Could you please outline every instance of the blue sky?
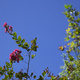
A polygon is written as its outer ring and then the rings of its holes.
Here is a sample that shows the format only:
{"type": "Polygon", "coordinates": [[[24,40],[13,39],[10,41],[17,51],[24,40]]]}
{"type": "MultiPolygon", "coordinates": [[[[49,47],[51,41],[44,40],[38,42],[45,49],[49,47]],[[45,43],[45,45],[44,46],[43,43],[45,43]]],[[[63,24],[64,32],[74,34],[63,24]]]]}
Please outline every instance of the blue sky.
{"type": "MultiPolygon", "coordinates": [[[[37,44],[39,47],[36,53],[35,52],[36,56],[32,61],[31,59],[30,68],[30,72],[33,72],[39,76],[46,67],[49,67],[49,70],[55,75],[56,75],[61,72],[60,66],[64,64],[61,56],[63,52],[59,51],[58,48],[59,46],[67,44],[66,43],[64,40],[64,39],[66,36],[66,30],[68,26],[67,18],[61,13],[65,11],[64,6],[66,4],[72,4],[78,10],[80,10],[80,0],[1,0],[0,3],[0,38],[0,66],[3,66],[7,60],[8,63],[9,61],[9,55],[14,49],[18,49],[22,50],[22,57],[23,55],[23,54],[27,54],[26,50],[23,50],[23,49],[18,47],[14,40],[12,40],[12,36],[8,35],[10,34],[5,34],[3,26],[4,23],[6,22],[13,27],[14,32],[17,32],[17,35],[23,37],[21,38],[26,40],[26,42],[30,43],[30,41],[36,37],[37,37],[37,44]]],[[[24,67],[26,68],[27,64],[26,64],[21,61],[20,63],[15,63],[13,64],[14,70],[15,71],[17,72],[18,71],[24,67]]],[[[27,60],[27,56],[25,60],[26,62],[27,60]]]]}

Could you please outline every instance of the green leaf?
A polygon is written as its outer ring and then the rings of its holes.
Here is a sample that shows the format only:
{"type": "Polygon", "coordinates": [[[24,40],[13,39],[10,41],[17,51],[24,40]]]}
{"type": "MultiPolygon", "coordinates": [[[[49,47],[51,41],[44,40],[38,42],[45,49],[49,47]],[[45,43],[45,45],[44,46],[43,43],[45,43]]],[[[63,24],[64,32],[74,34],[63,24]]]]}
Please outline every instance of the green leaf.
{"type": "Polygon", "coordinates": [[[17,46],[21,47],[24,46],[20,44],[17,46]]]}
{"type": "Polygon", "coordinates": [[[33,78],[34,78],[35,80],[36,76],[35,74],[33,78]]]}
{"type": "Polygon", "coordinates": [[[73,47],[74,47],[75,43],[72,41],[70,46],[73,47]]]}
{"type": "Polygon", "coordinates": [[[30,42],[32,43],[36,43],[37,38],[35,38],[35,39],[30,42]]]}
{"type": "Polygon", "coordinates": [[[64,60],[66,66],[67,65],[68,67],[68,61],[64,60]]]}
{"type": "Polygon", "coordinates": [[[26,46],[29,47],[29,45],[26,41],[24,44],[25,48],[26,46]]]}
{"type": "Polygon", "coordinates": [[[66,11],[64,12],[63,13],[63,14],[68,15],[68,12],[66,11]]]}
{"type": "Polygon", "coordinates": [[[21,60],[25,59],[21,56],[20,59],[21,60]]]}
{"type": "Polygon", "coordinates": [[[63,6],[67,9],[68,9],[68,5],[63,6]]]}
{"type": "Polygon", "coordinates": [[[21,74],[17,73],[15,74],[16,78],[19,78],[21,76],[19,75],[21,74]]]}
{"type": "Polygon", "coordinates": [[[80,36],[76,36],[79,38],[80,38],[80,36]]]}
{"type": "Polygon", "coordinates": [[[69,32],[67,33],[70,35],[73,33],[69,32]]]}
{"type": "Polygon", "coordinates": [[[45,79],[41,76],[38,77],[40,78],[36,80],[43,80],[45,79]]]}
{"type": "Polygon", "coordinates": [[[33,75],[33,73],[31,73],[31,78],[33,75]]]}
{"type": "Polygon", "coordinates": [[[65,76],[60,78],[58,79],[60,80],[70,80],[65,76]]]}
{"type": "Polygon", "coordinates": [[[8,80],[9,76],[7,75],[5,75],[5,79],[8,80]]]}
{"type": "Polygon", "coordinates": [[[17,37],[12,37],[13,40],[17,40],[17,37]]]}
{"type": "Polygon", "coordinates": [[[7,66],[11,66],[10,65],[7,61],[6,64],[7,66]]]}
{"type": "Polygon", "coordinates": [[[8,72],[9,78],[13,77],[13,68],[8,72]]]}
{"type": "Polygon", "coordinates": [[[76,22],[80,23],[78,22],[80,22],[80,18],[78,17],[76,20],[76,22]]]}
{"type": "MultiPolygon", "coordinates": [[[[80,53],[78,56],[78,59],[80,59],[80,53]]],[[[80,51],[79,50],[79,52],[80,52],[80,51]]]]}
{"type": "Polygon", "coordinates": [[[70,38],[75,38],[77,36],[74,34],[70,36],[72,37],[70,38]]]}
{"type": "Polygon", "coordinates": [[[20,41],[18,40],[15,42],[18,44],[20,44],[20,41]]]}
{"type": "Polygon", "coordinates": [[[69,8],[72,8],[72,5],[68,5],[69,8]]]}
{"type": "Polygon", "coordinates": [[[24,77],[28,77],[28,74],[26,73],[23,74],[24,77]]]}
{"type": "Polygon", "coordinates": [[[54,80],[55,78],[55,76],[51,76],[51,80],[54,80]]]}
{"type": "Polygon", "coordinates": [[[36,51],[37,51],[38,45],[37,47],[34,43],[33,45],[32,43],[31,50],[36,51]]]}
{"type": "Polygon", "coordinates": [[[65,41],[69,41],[70,40],[68,36],[67,38],[66,36],[65,41]]]}
{"type": "Polygon", "coordinates": [[[68,56],[70,61],[73,61],[74,60],[73,56],[68,56]]]}
{"type": "Polygon", "coordinates": [[[74,33],[77,35],[80,33],[77,31],[74,33]]]}
{"type": "Polygon", "coordinates": [[[79,11],[76,11],[75,14],[75,16],[79,16],[80,12],[79,14],[79,11]]]}
{"type": "Polygon", "coordinates": [[[21,41],[21,36],[20,37],[19,35],[18,40],[21,41]]]}
{"type": "Polygon", "coordinates": [[[36,38],[30,42],[32,43],[31,46],[31,50],[36,51],[37,51],[38,46],[36,46],[36,42],[37,38],[36,38]]]}
{"type": "Polygon", "coordinates": [[[72,5],[65,5],[65,7],[64,5],[65,9],[72,8],[72,5]]]}
{"type": "Polygon", "coordinates": [[[0,67],[0,72],[2,69],[2,67],[0,67]]]}
{"type": "Polygon", "coordinates": [[[45,70],[42,74],[44,77],[46,74],[45,70]]]}
{"type": "Polygon", "coordinates": [[[17,33],[15,31],[13,34],[14,37],[17,37],[17,33]]]}
{"type": "Polygon", "coordinates": [[[31,55],[32,60],[36,55],[34,54],[35,55],[31,55]]]}
{"type": "Polygon", "coordinates": [[[69,23],[68,27],[69,26],[73,26],[73,23],[69,23]]]}
{"type": "Polygon", "coordinates": [[[10,64],[12,68],[12,62],[10,60],[10,64]]]}
{"type": "Polygon", "coordinates": [[[24,43],[25,41],[25,39],[22,39],[21,43],[24,43]]]}

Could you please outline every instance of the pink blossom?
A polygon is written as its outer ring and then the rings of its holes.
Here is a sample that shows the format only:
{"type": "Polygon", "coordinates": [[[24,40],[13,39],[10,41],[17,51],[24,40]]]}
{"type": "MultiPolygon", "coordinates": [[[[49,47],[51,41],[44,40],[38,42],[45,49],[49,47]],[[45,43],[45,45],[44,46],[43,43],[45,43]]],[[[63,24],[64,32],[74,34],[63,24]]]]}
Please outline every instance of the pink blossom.
{"type": "Polygon", "coordinates": [[[9,29],[11,32],[12,30],[12,26],[10,24],[9,29]]]}
{"type": "Polygon", "coordinates": [[[9,59],[11,59],[11,61],[17,61],[19,64],[19,62],[21,55],[20,56],[21,51],[19,49],[15,49],[10,55],[9,59]]]}
{"type": "Polygon", "coordinates": [[[6,34],[8,30],[8,29],[6,26],[5,31],[6,34]]]}
{"type": "Polygon", "coordinates": [[[19,49],[15,49],[14,52],[19,51],[21,51],[19,49]]]}
{"type": "Polygon", "coordinates": [[[4,28],[5,26],[5,33],[8,33],[6,32],[11,33],[12,33],[13,29],[11,28],[14,28],[10,25],[11,26],[7,25],[7,22],[5,22],[3,26],[4,28]]]}
{"type": "Polygon", "coordinates": [[[7,31],[4,32],[7,33],[7,31]]]}
{"type": "Polygon", "coordinates": [[[7,23],[6,21],[3,26],[4,27],[6,27],[7,23]]]}
{"type": "Polygon", "coordinates": [[[18,49],[15,49],[14,52],[18,51],[16,52],[19,53],[23,52],[18,49]]]}
{"type": "Polygon", "coordinates": [[[9,59],[13,58],[11,57],[17,55],[13,52],[10,54],[10,55],[9,59]]]}
{"type": "Polygon", "coordinates": [[[16,61],[16,55],[14,55],[13,52],[9,58],[10,59],[12,60],[10,61],[16,61]]]}
{"type": "Polygon", "coordinates": [[[18,63],[19,63],[19,62],[21,55],[17,54],[19,55],[16,55],[16,59],[18,63]]]}

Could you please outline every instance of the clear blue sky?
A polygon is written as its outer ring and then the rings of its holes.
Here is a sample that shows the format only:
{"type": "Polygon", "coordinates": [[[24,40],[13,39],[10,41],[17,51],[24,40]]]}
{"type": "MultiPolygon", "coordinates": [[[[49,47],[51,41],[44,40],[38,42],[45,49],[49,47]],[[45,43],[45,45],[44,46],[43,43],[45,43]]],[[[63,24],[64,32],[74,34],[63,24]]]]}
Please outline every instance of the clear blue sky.
{"type": "MultiPolygon", "coordinates": [[[[30,43],[30,41],[36,37],[37,37],[37,44],[39,47],[37,52],[36,53],[36,57],[32,60],[31,61],[30,68],[30,72],[33,72],[38,75],[41,75],[42,71],[47,67],[49,67],[49,70],[56,75],[61,72],[60,65],[62,65],[64,64],[61,56],[63,52],[59,51],[58,48],[59,46],[67,44],[66,43],[64,40],[66,33],[65,29],[66,31],[68,24],[67,19],[63,13],[61,13],[65,11],[64,6],[66,4],[72,4],[78,10],[80,10],[80,0],[0,0],[0,66],[3,66],[7,60],[8,63],[9,61],[9,55],[14,49],[18,49],[22,50],[22,55],[25,54],[27,54],[26,51],[21,48],[18,47],[14,40],[12,40],[12,36],[8,35],[10,34],[5,34],[3,25],[6,21],[10,26],[11,24],[15,33],[16,31],[19,37],[19,34],[22,38],[26,39],[26,42],[30,43]]],[[[20,63],[15,63],[13,64],[14,70],[15,71],[17,72],[18,71],[24,67],[28,66],[27,65],[21,61],[20,63]]],[[[27,61],[27,57],[26,57],[25,61],[27,61]]]]}

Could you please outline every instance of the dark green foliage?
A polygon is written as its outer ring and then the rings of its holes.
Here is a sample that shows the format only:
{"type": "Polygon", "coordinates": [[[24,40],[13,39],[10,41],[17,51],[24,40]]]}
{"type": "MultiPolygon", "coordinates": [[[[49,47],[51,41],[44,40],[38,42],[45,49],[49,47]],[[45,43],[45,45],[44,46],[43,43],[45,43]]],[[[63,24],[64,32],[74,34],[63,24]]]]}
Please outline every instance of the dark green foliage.
{"type": "Polygon", "coordinates": [[[38,77],[40,78],[36,80],[43,80],[45,79],[41,76],[38,77]]]}

